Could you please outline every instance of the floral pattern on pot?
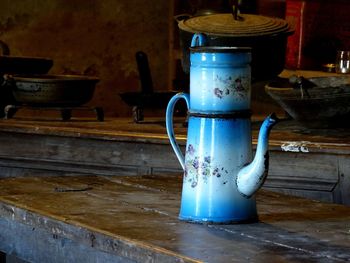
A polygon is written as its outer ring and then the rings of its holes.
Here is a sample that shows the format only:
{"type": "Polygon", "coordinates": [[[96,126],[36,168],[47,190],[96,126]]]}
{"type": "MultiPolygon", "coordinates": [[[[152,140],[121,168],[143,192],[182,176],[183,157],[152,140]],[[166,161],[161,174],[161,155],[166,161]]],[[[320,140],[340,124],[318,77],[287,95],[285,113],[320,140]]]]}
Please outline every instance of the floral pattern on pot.
{"type": "MultiPolygon", "coordinates": [[[[196,151],[192,144],[189,144],[186,150],[186,155],[185,170],[184,175],[186,180],[190,183],[192,188],[196,187],[200,178],[200,176],[204,183],[207,183],[208,177],[213,176],[220,178],[224,174],[228,174],[228,171],[223,167],[218,167],[212,163],[213,159],[211,156],[205,156],[202,159],[200,156],[196,156],[196,151]]],[[[227,184],[227,181],[224,181],[223,184],[227,184]]]]}
{"type": "Polygon", "coordinates": [[[233,77],[232,76],[224,77],[217,75],[215,76],[214,83],[215,81],[214,95],[220,99],[224,98],[226,96],[234,96],[238,98],[243,100],[248,98],[247,97],[249,92],[250,85],[249,84],[249,79],[243,76],[233,77]]]}

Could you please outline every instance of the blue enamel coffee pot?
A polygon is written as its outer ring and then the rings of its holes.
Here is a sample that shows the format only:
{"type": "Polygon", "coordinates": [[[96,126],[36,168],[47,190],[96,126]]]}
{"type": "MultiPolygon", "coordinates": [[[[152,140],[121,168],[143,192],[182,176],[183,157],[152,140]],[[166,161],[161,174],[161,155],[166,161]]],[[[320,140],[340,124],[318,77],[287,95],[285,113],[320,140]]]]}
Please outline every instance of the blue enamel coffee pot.
{"type": "Polygon", "coordinates": [[[207,223],[214,223],[251,222],[257,220],[255,193],[262,185],[267,175],[268,169],[268,138],[270,130],[277,121],[274,113],[265,119],[260,129],[257,148],[254,159],[252,156],[252,144],[250,112],[251,90],[251,48],[221,47],[205,46],[206,38],[204,34],[195,34],[192,40],[192,46],[190,50],[190,93],[178,93],[169,102],[166,112],[166,126],[171,145],[184,171],[181,205],[179,217],[182,220],[207,223]],[[185,99],[188,109],[188,128],[185,155],[181,151],[175,137],[173,126],[173,116],[175,104],[181,99],[185,99]]]}

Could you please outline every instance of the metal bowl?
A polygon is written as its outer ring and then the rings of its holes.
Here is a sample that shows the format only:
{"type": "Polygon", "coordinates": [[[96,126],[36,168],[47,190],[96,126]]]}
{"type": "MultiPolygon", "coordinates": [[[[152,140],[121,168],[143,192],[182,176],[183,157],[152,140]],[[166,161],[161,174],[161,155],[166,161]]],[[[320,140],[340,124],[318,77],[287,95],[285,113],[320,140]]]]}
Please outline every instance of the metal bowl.
{"type": "Polygon", "coordinates": [[[79,106],[86,103],[91,100],[95,89],[95,86],[99,79],[94,77],[75,75],[16,75],[12,76],[8,76],[5,84],[11,88],[14,98],[17,104],[21,104],[33,106],[55,106],[66,107],[79,106]]]}
{"type": "Polygon", "coordinates": [[[315,127],[334,127],[332,126],[342,127],[349,126],[350,108],[350,76],[332,76],[330,77],[318,77],[308,78],[307,81],[312,84],[307,89],[300,87],[299,88],[290,83],[289,79],[280,79],[277,81],[272,82],[265,86],[265,91],[294,119],[300,122],[306,126],[315,127]]]}

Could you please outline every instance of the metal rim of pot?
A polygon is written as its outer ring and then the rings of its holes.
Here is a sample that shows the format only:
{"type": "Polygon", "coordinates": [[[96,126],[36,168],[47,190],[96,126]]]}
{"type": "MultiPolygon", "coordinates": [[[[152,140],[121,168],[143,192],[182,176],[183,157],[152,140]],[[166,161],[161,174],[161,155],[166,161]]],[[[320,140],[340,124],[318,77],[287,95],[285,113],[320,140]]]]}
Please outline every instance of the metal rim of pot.
{"type": "Polygon", "coordinates": [[[81,75],[73,75],[47,74],[17,74],[13,75],[9,75],[9,77],[16,81],[30,82],[41,83],[52,83],[63,82],[84,81],[94,81],[98,82],[99,78],[91,76],[81,75]]]}

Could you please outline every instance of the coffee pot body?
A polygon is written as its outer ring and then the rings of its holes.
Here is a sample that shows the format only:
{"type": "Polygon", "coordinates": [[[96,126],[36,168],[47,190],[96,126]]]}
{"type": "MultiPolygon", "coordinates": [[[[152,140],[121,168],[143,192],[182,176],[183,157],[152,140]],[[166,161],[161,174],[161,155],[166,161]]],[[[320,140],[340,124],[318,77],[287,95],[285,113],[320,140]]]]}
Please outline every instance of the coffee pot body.
{"type": "Polygon", "coordinates": [[[267,117],[261,126],[258,145],[254,159],[252,155],[251,114],[250,108],[251,98],[251,52],[250,48],[222,47],[205,46],[205,36],[201,34],[194,36],[190,56],[191,63],[190,72],[190,93],[178,93],[169,102],[166,114],[166,126],[171,145],[184,171],[181,204],[179,217],[181,220],[208,223],[252,222],[257,220],[255,193],[261,186],[266,178],[268,167],[268,136],[271,128],[277,121],[274,115],[267,117]],[[188,124],[186,148],[184,155],[176,140],[173,127],[173,117],[175,105],[180,99],[185,100],[188,108],[188,124]]]}

